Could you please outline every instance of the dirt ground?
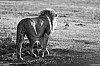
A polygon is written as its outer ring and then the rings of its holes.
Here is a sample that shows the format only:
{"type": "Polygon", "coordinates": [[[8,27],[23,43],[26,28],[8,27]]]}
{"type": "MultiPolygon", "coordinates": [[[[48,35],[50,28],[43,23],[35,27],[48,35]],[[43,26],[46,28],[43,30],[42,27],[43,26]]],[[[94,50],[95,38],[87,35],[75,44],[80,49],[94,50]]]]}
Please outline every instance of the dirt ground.
{"type": "Polygon", "coordinates": [[[12,58],[10,53],[6,54],[0,56],[0,66],[24,66],[22,65],[27,66],[91,66],[99,64],[97,65],[99,66],[100,62],[100,52],[82,52],[74,51],[63,49],[54,49],[50,51],[52,53],[48,56],[43,57],[45,58],[37,58],[31,57],[31,56],[26,54],[26,55],[23,56],[24,60],[22,61],[17,60],[19,59],[14,59],[12,58]]]}
{"type": "Polygon", "coordinates": [[[45,0],[41,1],[39,0],[35,0],[33,1],[0,1],[0,38],[5,37],[12,36],[16,36],[16,28],[18,23],[21,19],[28,18],[32,18],[37,16],[40,10],[47,8],[51,8],[55,9],[58,15],[58,19],[57,20],[58,24],[53,34],[50,38],[48,43],[48,47],[51,53],[50,55],[45,57],[46,58],[34,58],[28,55],[27,56],[23,56],[25,61],[19,62],[21,61],[16,60],[12,60],[11,53],[12,53],[14,49],[10,47],[15,44],[13,44],[6,42],[5,44],[0,43],[0,61],[0,66],[22,66],[20,65],[29,66],[100,66],[100,1],[98,0],[45,0]],[[8,46],[6,47],[1,47],[1,46],[8,46]],[[8,47],[8,49],[6,48],[8,47]]]}

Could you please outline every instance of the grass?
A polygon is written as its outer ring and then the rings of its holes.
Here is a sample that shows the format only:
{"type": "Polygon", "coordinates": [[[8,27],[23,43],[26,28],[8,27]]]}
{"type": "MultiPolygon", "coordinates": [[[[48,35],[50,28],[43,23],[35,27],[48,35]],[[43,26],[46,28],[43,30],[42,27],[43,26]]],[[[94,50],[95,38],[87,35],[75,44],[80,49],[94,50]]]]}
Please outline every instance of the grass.
{"type": "Polygon", "coordinates": [[[94,49],[95,48],[90,46],[94,45],[96,50],[98,49],[99,51],[100,35],[100,30],[99,13],[100,11],[98,6],[99,6],[100,1],[99,0],[93,1],[95,0],[58,0],[60,1],[56,0],[54,1],[50,0],[46,1],[47,0],[41,1],[37,0],[39,1],[33,0],[35,1],[0,1],[0,15],[1,13],[0,20],[0,24],[1,26],[9,27],[9,29],[4,29],[1,27],[0,31],[1,30],[3,30],[2,33],[3,35],[5,32],[14,33],[14,36],[16,36],[16,29],[18,22],[22,19],[29,17],[32,17],[30,18],[37,16],[40,10],[47,8],[52,8],[56,10],[58,15],[58,21],[57,19],[58,24],[57,29],[56,27],[55,31],[50,39],[54,39],[52,40],[51,40],[48,42],[52,44],[56,47],[54,48],[61,48],[72,49],[73,46],[75,46],[75,49],[73,50],[83,49],[89,45],[91,48],[92,49],[94,49]],[[66,22],[68,25],[69,23],[69,28],[68,26],[66,30],[65,28],[64,30],[66,22]],[[82,42],[77,42],[74,40],[78,40],[82,42]],[[85,25],[83,26],[79,25],[81,24],[85,25]],[[84,43],[88,42],[88,45],[84,43]],[[91,44],[91,42],[94,42],[94,44],[91,44]],[[55,39],[55,38],[57,38],[56,42],[55,39]],[[66,41],[66,42],[64,41],[65,39],[66,41]],[[97,46],[99,47],[96,47],[97,46]]]}

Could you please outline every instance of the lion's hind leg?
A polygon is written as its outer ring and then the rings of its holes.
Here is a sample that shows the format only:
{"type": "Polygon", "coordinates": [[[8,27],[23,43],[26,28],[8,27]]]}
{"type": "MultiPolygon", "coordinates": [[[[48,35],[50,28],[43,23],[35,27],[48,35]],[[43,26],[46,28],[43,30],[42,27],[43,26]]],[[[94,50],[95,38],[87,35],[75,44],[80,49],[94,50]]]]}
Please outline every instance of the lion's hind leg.
{"type": "Polygon", "coordinates": [[[24,41],[23,42],[25,34],[20,34],[20,36],[21,37],[17,38],[16,45],[16,51],[15,51],[17,55],[17,59],[22,60],[23,60],[22,55],[21,57],[22,45],[24,41]]]}

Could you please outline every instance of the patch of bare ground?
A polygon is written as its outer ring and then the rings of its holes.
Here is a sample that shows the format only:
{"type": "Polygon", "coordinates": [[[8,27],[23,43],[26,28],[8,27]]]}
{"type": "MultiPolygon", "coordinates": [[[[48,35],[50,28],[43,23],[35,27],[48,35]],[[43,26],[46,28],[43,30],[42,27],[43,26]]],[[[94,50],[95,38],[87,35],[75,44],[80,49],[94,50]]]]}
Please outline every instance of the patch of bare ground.
{"type": "MultiPolygon", "coordinates": [[[[69,66],[73,66],[77,65],[82,66],[80,65],[87,66],[93,63],[97,63],[97,65],[100,61],[98,58],[100,58],[99,53],[100,55],[100,52],[96,53],[92,52],[81,52],[73,50],[61,49],[57,48],[59,49],[54,49],[50,50],[50,55],[47,55],[43,58],[38,58],[32,57],[28,54],[27,53],[23,53],[23,56],[24,60],[22,61],[17,60],[19,59],[15,59],[12,57],[12,53],[11,50],[7,50],[5,47],[5,50],[1,50],[1,52],[4,52],[9,51],[9,53],[6,53],[2,55],[0,55],[0,65],[16,66],[22,65],[27,66],[67,66],[65,65],[69,66]],[[99,61],[96,61],[97,60],[99,61]]],[[[13,46],[8,46],[11,47],[13,46]]]]}

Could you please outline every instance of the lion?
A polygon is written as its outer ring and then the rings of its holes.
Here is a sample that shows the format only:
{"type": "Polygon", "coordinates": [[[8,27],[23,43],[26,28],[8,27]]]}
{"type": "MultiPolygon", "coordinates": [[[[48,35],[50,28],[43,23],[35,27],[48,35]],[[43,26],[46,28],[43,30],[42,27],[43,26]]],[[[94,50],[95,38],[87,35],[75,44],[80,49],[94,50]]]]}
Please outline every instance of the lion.
{"type": "Polygon", "coordinates": [[[54,30],[57,25],[57,20],[56,22],[57,16],[57,14],[54,9],[48,8],[50,9],[46,8],[48,9],[41,10],[39,13],[39,16],[32,18],[25,18],[20,21],[17,26],[17,30],[16,45],[16,49],[14,54],[16,54],[18,59],[23,60],[22,55],[21,57],[21,53],[22,45],[24,41],[23,42],[25,35],[26,35],[29,41],[29,45],[30,49],[29,47],[30,54],[36,55],[34,56],[37,57],[37,56],[34,52],[34,48],[33,48],[36,43],[38,45],[36,46],[41,45],[42,49],[42,57],[44,57],[45,50],[46,51],[47,51],[49,55],[49,50],[48,52],[46,46],[47,48],[47,43],[50,36],[51,35],[53,34],[54,30]]]}

